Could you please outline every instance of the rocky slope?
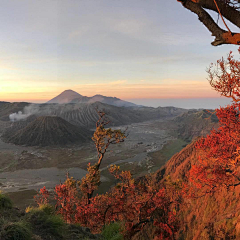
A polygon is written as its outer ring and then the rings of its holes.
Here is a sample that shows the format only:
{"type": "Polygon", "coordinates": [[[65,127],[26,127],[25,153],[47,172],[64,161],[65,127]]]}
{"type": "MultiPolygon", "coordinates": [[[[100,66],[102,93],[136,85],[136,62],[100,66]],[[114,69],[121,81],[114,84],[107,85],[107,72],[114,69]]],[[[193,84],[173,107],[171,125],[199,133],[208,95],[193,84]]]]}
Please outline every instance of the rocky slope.
{"type": "MultiPolygon", "coordinates": [[[[13,121],[17,121],[19,119],[23,120],[25,116],[27,118],[32,115],[41,116],[58,116],[75,125],[90,128],[94,128],[96,122],[98,118],[97,110],[105,111],[111,121],[110,125],[113,126],[125,125],[133,123],[144,122],[144,121],[161,119],[171,117],[175,117],[187,111],[184,109],[172,107],[161,107],[157,108],[145,107],[130,107],[132,108],[118,107],[98,102],[94,103],[80,103],[58,104],[32,104],[25,107],[21,109],[22,115],[17,113],[13,114],[13,121]]],[[[8,118],[4,112],[4,116],[9,122],[9,116],[8,118]]],[[[8,113],[14,113],[10,110],[14,107],[11,107],[8,113]]],[[[1,117],[1,111],[0,113],[0,119],[1,117]]]]}
{"type": "Polygon", "coordinates": [[[12,103],[8,102],[0,102],[0,120],[5,121],[9,121],[9,115],[16,112],[16,113],[23,110],[25,107],[29,105],[29,103],[25,102],[16,102],[12,103]]]}
{"type": "Polygon", "coordinates": [[[17,122],[18,126],[15,125],[7,130],[2,136],[4,141],[16,144],[16,145],[37,146],[46,146],[65,145],[75,143],[77,142],[82,143],[87,141],[91,139],[91,132],[83,128],[77,127],[71,124],[65,120],[59,117],[53,116],[43,116],[37,118],[30,123],[25,126],[26,122],[22,121],[21,122],[17,122]],[[18,131],[17,128],[21,128],[18,131]]]}
{"type": "Polygon", "coordinates": [[[203,109],[205,110],[190,110],[181,115],[176,117],[174,120],[178,127],[178,132],[179,136],[187,141],[190,141],[196,137],[200,136],[204,136],[210,133],[211,130],[218,127],[218,119],[213,110],[209,110],[203,109]]]}

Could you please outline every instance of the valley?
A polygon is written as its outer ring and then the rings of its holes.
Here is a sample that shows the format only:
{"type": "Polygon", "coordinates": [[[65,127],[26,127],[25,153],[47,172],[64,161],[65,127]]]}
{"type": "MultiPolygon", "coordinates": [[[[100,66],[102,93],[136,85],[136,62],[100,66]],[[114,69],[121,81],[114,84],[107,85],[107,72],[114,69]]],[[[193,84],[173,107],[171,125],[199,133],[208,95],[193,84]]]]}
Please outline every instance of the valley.
{"type": "MultiPolygon", "coordinates": [[[[96,108],[105,110],[111,122],[109,125],[114,129],[127,130],[127,137],[123,143],[110,146],[101,165],[101,184],[97,193],[104,193],[115,184],[114,179],[108,171],[109,166],[115,164],[120,166],[122,170],[130,170],[134,177],[140,177],[154,172],[165,164],[172,156],[183,148],[195,137],[201,134],[201,128],[205,128],[207,133],[217,124],[209,118],[210,113],[194,110],[189,111],[172,107],[160,108],[136,107],[118,107],[97,102],[89,104],[83,103],[30,105],[26,103],[1,103],[0,108],[0,131],[1,135],[0,142],[0,190],[11,196],[17,207],[24,208],[30,204],[34,204],[33,197],[39,189],[45,186],[51,190],[57,184],[64,182],[67,173],[77,179],[81,179],[86,173],[88,163],[94,164],[97,160],[97,153],[94,144],[91,140],[97,116],[96,108]],[[7,114],[13,116],[14,110],[21,111],[21,117],[25,114],[27,118],[11,121],[6,118],[7,114]],[[193,124],[188,124],[190,118],[193,124]],[[194,131],[199,128],[199,132],[194,131]],[[77,139],[81,141],[72,141],[77,139]]],[[[15,117],[20,113],[16,112],[15,117]]]]}
{"type": "MultiPolygon", "coordinates": [[[[13,144],[4,143],[1,139],[0,144],[0,162],[1,166],[0,173],[0,184],[1,190],[10,194],[14,200],[14,195],[20,192],[28,192],[32,190],[30,195],[26,194],[26,199],[32,198],[36,191],[43,187],[52,188],[57,184],[64,181],[67,172],[76,179],[81,179],[86,173],[87,163],[96,163],[97,157],[96,150],[94,144],[90,141],[82,146],[74,145],[70,147],[31,147],[17,146],[13,144]]],[[[134,176],[140,176],[151,172],[155,165],[152,160],[151,153],[161,150],[164,145],[175,139],[169,130],[159,127],[159,121],[150,121],[142,123],[137,123],[128,125],[128,136],[124,143],[110,146],[102,164],[101,169],[103,178],[101,179],[102,183],[99,190],[101,192],[105,191],[113,184],[112,179],[107,169],[111,164],[115,164],[120,165],[122,169],[131,169],[134,176]]],[[[17,206],[22,207],[22,203],[30,203],[23,198],[20,202],[18,198],[17,206]]],[[[162,124],[166,129],[167,121],[161,121],[162,124]]],[[[126,125],[120,128],[125,129],[126,125]]],[[[164,164],[165,162],[160,163],[164,164]]]]}

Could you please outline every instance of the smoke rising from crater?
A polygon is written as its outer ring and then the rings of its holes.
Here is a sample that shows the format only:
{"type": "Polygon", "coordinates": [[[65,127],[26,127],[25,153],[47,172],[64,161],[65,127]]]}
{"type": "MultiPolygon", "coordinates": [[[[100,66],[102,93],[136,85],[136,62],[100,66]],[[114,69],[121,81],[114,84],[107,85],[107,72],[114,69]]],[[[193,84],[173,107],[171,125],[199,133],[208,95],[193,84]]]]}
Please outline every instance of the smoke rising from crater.
{"type": "Polygon", "coordinates": [[[23,111],[19,111],[11,114],[9,116],[10,121],[14,122],[22,120],[24,120],[30,116],[34,114],[37,114],[39,111],[39,106],[36,104],[31,104],[28,106],[24,107],[23,111]]]}
{"type": "Polygon", "coordinates": [[[31,104],[23,108],[23,110],[13,113],[12,112],[9,116],[10,121],[14,122],[27,119],[28,117],[32,115],[43,116],[62,116],[62,114],[63,114],[70,111],[70,112],[75,110],[79,111],[80,107],[81,109],[83,105],[87,106],[88,104],[77,103],[77,104],[31,104]]]}

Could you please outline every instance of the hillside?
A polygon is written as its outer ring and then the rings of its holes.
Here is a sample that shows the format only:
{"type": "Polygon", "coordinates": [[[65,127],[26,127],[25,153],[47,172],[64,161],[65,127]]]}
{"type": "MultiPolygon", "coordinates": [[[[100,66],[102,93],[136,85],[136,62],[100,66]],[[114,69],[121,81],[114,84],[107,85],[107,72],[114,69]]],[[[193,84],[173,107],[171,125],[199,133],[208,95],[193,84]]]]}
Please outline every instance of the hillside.
{"type": "Polygon", "coordinates": [[[91,132],[83,128],[77,127],[71,124],[63,119],[59,117],[49,116],[45,116],[37,118],[27,125],[25,121],[18,122],[7,130],[3,136],[4,141],[16,144],[16,145],[37,146],[45,146],[64,145],[73,143],[77,142],[82,143],[90,140],[91,136],[91,132]],[[14,131],[18,128],[21,128],[17,131],[14,131]]]}
{"type": "MultiPolygon", "coordinates": [[[[32,115],[41,116],[58,116],[75,125],[90,128],[94,128],[96,122],[98,118],[97,110],[101,110],[106,112],[111,122],[109,126],[116,126],[125,125],[152,120],[162,119],[177,116],[187,111],[187,110],[179,108],[171,107],[161,107],[157,108],[145,107],[136,107],[132,108],[118,107],[111,105],[106,104],[99,102],[93,103],[80,103],[58,104],[34,104],[28,105],[19,110],[24,114],[14,114],[14,120],[23,119],[23,115],[27,118],[32,115]]],[[[9,115],[13,113],[13,105],[16,103],[8,103],[8,108],[7,112],[9,115]]],[[[9,117],[5,112],[3,116],[5,121],[9,121],[9,117]]],[[[2,116],[0,111],[0,120],[2,116]]]]}
{"type": "Polygon", "coordinates": [[[213,110],[209,110],[203,109],[205,110],[190,110],[186,112],[181,115],[176,117],[173,121],[177,124],[178,128],[178,135],[182,138],[187,141],[190,141],[196,137],[200,136],[204,136],[207,134],[214,128],[216,129],[218,126],[218,119],[215,114],[213,110]]]}
{"type": "MultiPolygon", "coordinates": [[[[240,215],[240,204],[239,200],[240,194],[240,186],[236,186],[232,191],[221,188],[218,191],[211,194],[206,194],[198,198],[192,199],[184,198],[184,202],[180,207],[180,230],[179,228],[177,239],[191,240],[226,239],[240,239],[240,221],[239,223],[240,215]]],[[[159,186],[164,183],[167,179],[171,179],[171,181],[181,181],[186,182],[188,174],[192,164],[197,163],[198,155],[194,146],[196,142],[192,142],[181,151],[173,156],[164,166],[151,176],[154,185],[159,186]]],[[[132,239],[137,240],[153,239],[152,233],[154,228],[151,224],[147,224],[141,232],[135,235],[132,239]]],[[[140,180],[144,183],[145,176],[140,180]]]]}
{"type": "Polygon", "coordinates": [[[6,139],[7,139],[11,137],[18,131],[24,128],[30,123],[36,119],[38,117],[35,115],[30,115],[30,116],[23,120],[15,121],[16,122],[11,122],[10,126],[9,123],[3,130],[3,132],[2,137],[6,139]]]}
{"type": "Polygon", "coordinates": [[[23,110],[25,107],[29,105],[29,103],[25,102],[16,102],[12,103],[8,102],[0,102],[0,120],[5,121],[9,121],[9,115],[16,112],[16,113],[23,110]]]}

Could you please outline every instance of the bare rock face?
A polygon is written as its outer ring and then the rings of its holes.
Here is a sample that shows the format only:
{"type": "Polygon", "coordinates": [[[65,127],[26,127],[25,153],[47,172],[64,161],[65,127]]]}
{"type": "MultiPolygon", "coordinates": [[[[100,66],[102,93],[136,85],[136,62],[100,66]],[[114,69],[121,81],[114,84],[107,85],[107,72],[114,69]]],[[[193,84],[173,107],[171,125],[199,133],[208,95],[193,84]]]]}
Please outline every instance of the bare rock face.
{"type": "Polygon", "coordinates": [[[50,146],[61,145],[61,146],[78,142],[81,143],[85,142],[91,139],[91,132],[84,128],[75,126],[63,119],[59,117],[53,116],[42,116],[37,118],[28,124],[24,127],[20,128],[20,130],[13,132],[14,129],[10,129],[2,136],[4,141],[16,144],[16,145],[37,146],[50,146]]]}

